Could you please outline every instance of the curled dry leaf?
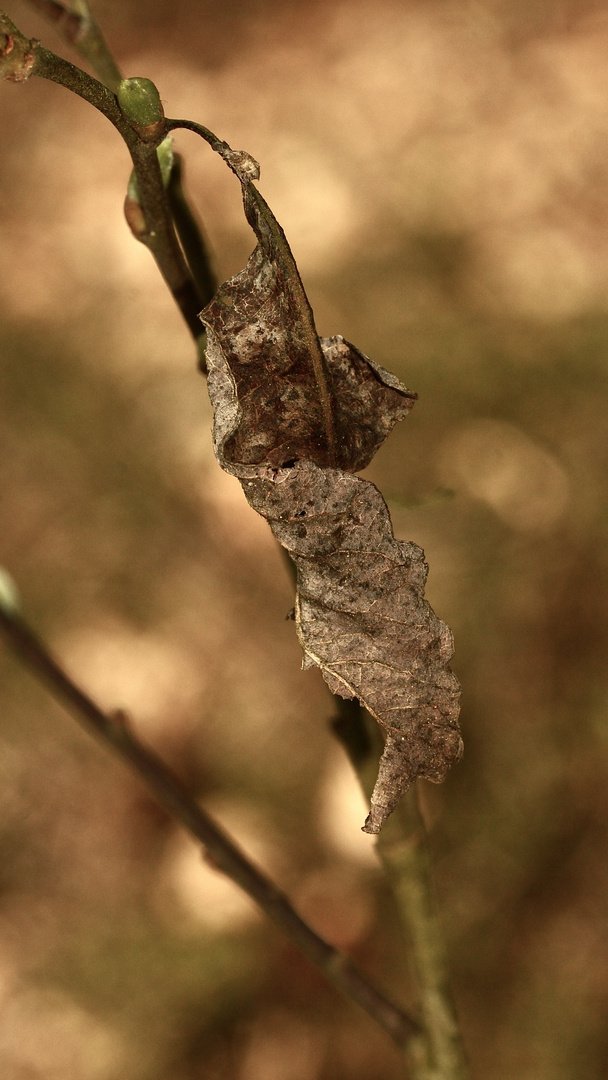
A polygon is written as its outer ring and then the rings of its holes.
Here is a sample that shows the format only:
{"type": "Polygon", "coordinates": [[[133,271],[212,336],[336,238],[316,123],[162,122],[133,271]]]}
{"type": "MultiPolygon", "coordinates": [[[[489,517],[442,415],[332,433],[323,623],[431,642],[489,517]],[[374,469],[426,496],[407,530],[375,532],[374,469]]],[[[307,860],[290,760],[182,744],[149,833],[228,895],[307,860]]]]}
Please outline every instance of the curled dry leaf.
{"type": "Polygon", "coordinates": [[[286,548],[297,567],[296,624],[306,666],[317,665],[334,694],[357,698],[386,730],[386,743],[364,830],[375,834],[418,775],[439,782],[463,750],[458,727],[459,685],[448,664],[453,652],[452,632],[435,615],[423,595],[427,569],[420,547],[394,539],[387,506],[375,486],[353,474],[367,465],[397,420],[406,416],[416,397],[394,377],[340,337],[319,340],[308,301],[284,234],[257,190],[242,176],[245,212],[259,242],[245,270],[223,285],[201,316],[208,332],[209,391],[214,409],[214,447],[222,468],[239,477],[251,506],[267,519],[277,540],[286,548]]]}
{"type": "Polygon", "coordinates": [[[459,685],[447,665],[454,649],[450,629],[437,619],[423,594],[427,568],[421,548],[394,539],[387,507],[375,485],[339,470],[320,468],[311,461],[300,461],[291,468],[276,471],[273,477],[244,480],[243,487],[252,506],[267,519],[276,538],[288,550],[298,569],[295,619],[307,666],[318,665],[332,691],[348,698],[356,697],[386,729],[387,738],[365,830],[375,833],[418,775],[441,782],[450,764],[461,755],[461,742],[458,729],[459,685]]]}

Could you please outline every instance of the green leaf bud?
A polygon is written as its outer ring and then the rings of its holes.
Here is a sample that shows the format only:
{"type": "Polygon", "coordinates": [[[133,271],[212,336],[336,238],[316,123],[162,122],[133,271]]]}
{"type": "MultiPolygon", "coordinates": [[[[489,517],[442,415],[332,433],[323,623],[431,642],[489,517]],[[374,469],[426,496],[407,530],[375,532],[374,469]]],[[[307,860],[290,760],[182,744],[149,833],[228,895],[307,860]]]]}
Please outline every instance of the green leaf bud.
{"type": "Polygon", "coordinates": [[[160,167],[163,184],[166,188],[168,184],[171,172],[174,162],[173,139],[173,135],[169,135],[157,146],[156,151],[160,167]]]}
{"type": "Polygon", "coordinates": [[[4,568],[0,567],[0,609],[5,616],[11,617],[17,614],[20,609],[20,599],[16,584],[10,574],[4,568]]]}
{"type": "Polygon", "coordinates": [[[122,114],[132,127],[144,138],[153,139],[162,131],[164,120],[164,111],[157,88],[152,81],[146,78],[135,77],[122,80],[118,86],[116,95],[122,114]]]}

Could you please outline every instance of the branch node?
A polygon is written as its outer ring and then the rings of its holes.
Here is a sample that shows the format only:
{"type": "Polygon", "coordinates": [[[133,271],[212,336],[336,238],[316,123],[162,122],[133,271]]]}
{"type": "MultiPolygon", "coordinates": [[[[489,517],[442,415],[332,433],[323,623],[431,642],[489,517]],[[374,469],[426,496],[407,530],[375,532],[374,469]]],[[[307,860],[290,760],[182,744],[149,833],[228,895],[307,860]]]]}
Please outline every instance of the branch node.
{"type": "Polygon", "coordinates": [[[0,13],[0,77],[8,81],[17,82],[27,81],[33,71],[36,60],[35,50],[40,45],[36,39],[27,39],[11,21],[5,13],[0,13]]]}

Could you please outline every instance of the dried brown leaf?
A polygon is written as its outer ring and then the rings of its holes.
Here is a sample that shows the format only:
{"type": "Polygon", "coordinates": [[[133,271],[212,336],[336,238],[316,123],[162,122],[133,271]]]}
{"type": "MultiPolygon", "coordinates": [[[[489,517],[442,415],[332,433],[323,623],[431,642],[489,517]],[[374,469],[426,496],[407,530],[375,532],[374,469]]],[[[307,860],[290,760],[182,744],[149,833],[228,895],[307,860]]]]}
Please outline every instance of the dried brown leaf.
{"type": "Polygon", "coordinates": [[[214,447],[222,467],[240,478],[250,504],[267,519],[276,538],[289,552],[297,567],[296,626],[307,666],[317,665],[334,693],[358,698],[386,730],[386,742],[365,831],[377,833],[401,796],[419,775],[439,782],[463,750],[458,728],[459,684],[447,665],[454,649],[450,630],[435,616],[423,593],[428,568],[419,547],[395,540],[386,504],[374,485],[352,474],[366,466],[396,421],[406,416],[417,397],[342,338],[318,339],[311,310],[283,232],[257,190],[245,178],[242,182],[246,215],[259,242],[245,270],[222,286],[202,316],[208,331],[209,390],[214,409],[214,447]]]}
{"type": "Polygon", "coordinates": [[[405,416],[417,398],[392,375],[340,338],[318,339],[311,309],[283,232],[252,183],[244,183],[245,211],[259,242],[244,271],[222,285],[201,316],[208,330],[209,387],[215,406],[215,450],[222,466],[237,475],[257,474],[259,466],[281,467],[288,463],[305,459],[354,471],[365,467],[396,421],[405,416]]]}
{"type": "Polygon", "coordinates": [[[376,486],[356,476],[303,461],[268,478],[244,481],[244,490],[251,505],[268,520],[275,537],[288,550],[298,569],[295,619],[307,666],[318,665],[332,691],[346,698],[356,697],[386,729],[387,739],[365,829],[376,833],[405,792],[419,775],[435,782],[443,780],[450,765],[461,756],[462,747],[458,726],[460,686],[447,665],[454,651],[451,630],[435,616],[423,593],[428,569],[421,549],[414,544],[397,541],[393,536],[388,509],[376,486]]]}

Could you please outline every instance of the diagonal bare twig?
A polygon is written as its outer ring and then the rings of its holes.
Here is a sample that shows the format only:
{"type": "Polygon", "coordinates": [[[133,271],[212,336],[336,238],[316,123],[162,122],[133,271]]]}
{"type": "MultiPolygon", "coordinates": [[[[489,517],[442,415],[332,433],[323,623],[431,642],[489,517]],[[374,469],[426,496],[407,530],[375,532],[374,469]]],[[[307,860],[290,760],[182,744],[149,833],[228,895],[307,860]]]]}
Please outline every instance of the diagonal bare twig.
{"type": "Polygon", "coordinates": [[[123,713],[106,714],[96,704],[67,674],[14,608],[0,598],[0,627],[17,656],[52,692],[87,730],[93,733],[110,749],[119,755],[143,781],[158,803],[194,837],[203,844],[212,864],[245,891],[273,922],[285,932],[296,946],[344,996],[355,1002],[403,1048],[419,1031],[418,1023],[388,1000],[368,980],[352,961],[319,936],[302,919],[282,892],[239,848],[221,827],[204,811],[162,760],[135,737],[123,713]]]}

